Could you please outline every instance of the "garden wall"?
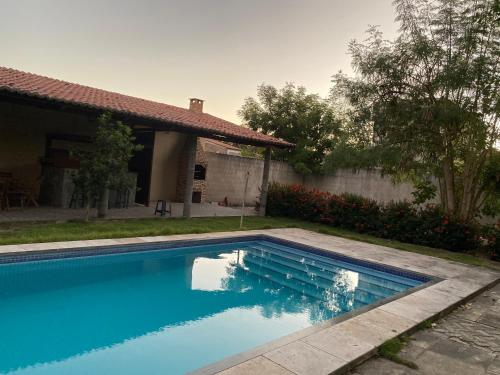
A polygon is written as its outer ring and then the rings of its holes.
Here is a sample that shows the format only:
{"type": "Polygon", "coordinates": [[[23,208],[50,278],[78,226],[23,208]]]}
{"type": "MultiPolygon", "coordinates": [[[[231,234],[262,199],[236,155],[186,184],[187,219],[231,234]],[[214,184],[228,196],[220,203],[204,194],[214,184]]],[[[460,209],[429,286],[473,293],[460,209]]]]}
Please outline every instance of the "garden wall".
{"type": "Polygon", "coordinates": [[[412,195],[413,189],[412,185],[406,183],[394,184],[389,176],[383,177],[378,170],[362,170],[357,172],[347,169],[335,171],[334,174],[325,176],[321,175],[315,175],[307,176],[305,186],[310,189],[316,189],[322,191],[327,191],[334,194],[351,193],[375,200],[381,203],[387,203],[393,201],[413,201],[412,195]]]}
{"type": "MultiPolygon", "coordinates": [[[[260,193],[260,187],[262,179],[263,169],[263,160],[223,154],[207,153],[207,172],[206,176],[207,184],[207,200],[214,202],[222,202],[226,197],[231,205],[241,205],[244,188],[246,171],[250,173],[246,199],[246,205],[254,205],[260,193]]],[[[290,184],[304,184],[302,176],[296,173],[287,163],[275,161],[272,161],[270,172],[270,182],[276,182],[290,184]]]]}
{"type": "MultiPolygon", "coordinates": [[[[296,172],[286,162],[272,161],[270,171],[270,181],[285,184],[302,184],[309,188],[339,194],[345,192],[353,193],[385,203],[392,201],[411,200],[412,187],[408,184],[393,184],[389,177],[382,177],[378,171],[361,171],[357,173],[350,170],[339,170],[335,174],[328,176],[313,175],[304,177],[296,172]]],[[[246,171],[250,172],[246,203],[252,205],[256,203],[262,178],[263,168],[263,160],[223,154],[207,153],[207,201],[222,202],[226,196],[230,203],[237,205],[241,203],[246,171]]]]}

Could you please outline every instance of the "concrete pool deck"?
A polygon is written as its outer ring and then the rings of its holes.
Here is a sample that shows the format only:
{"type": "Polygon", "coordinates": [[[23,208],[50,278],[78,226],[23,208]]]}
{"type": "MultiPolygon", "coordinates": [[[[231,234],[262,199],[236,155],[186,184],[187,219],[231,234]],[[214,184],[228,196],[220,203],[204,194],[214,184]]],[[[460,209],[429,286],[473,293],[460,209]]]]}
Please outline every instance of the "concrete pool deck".
{"type": "Polygon", "coordinates": [[[365,362],[351,371],[349,375],[424,375],[428,374],[439,375],[500,375],[500,285],[499,283],[435,323],[431,327],[413,334],[407,344],[399,353],[400,357],[417,365],[418,369],[411,369],[382,357],[376,357],[365,362]]]}
{"type": "Polygon", "coordinates": [[[390,339],[413,330],[423,321],[442,316],[499,281],[500,273],[488,269],[469,266],[432,257],[402,251],[389,248],[293,228],[279,229],[164,236],[30,244],[0,246],[0,256],[8,256],[66,249],[72,249],[165,241],[213,239],[240,236],[266,235],[311,246],[356,258],[425,274],[440,279],[425,288],[421,288],[412,293],[376,306],[372,309],[333,320],[302,330],[249,351],[225,359],[194,372],[198,374],[220,373],[224,375],[243,374],[319,374],[342,373],[350,369],[373,355],[381,344],[390,339]]]}

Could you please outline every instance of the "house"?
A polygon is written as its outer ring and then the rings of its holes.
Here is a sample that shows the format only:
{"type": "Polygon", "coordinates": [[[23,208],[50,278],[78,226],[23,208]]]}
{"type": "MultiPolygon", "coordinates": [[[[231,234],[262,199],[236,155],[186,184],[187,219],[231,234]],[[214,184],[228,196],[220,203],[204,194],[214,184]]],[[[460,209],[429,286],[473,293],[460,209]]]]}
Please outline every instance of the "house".
{"type": "Polygon", "coordinates": [[[219,141],[214,139],[205,138],[201,138],[200,141],[201,146],[204,152],[210,152],[220,154],[239,156],[241,156],[242,152],[241,148],[233,145],[226,142],[219,141]]]}
{"type": "MultiPolygon", "coordinates": [[[[207,192],[208,188],[206,178],[207,170],[210,166],[207,157],[207,153],[211,153],[235,156],[241,156],[241,149],[229,143],[207,138],[199,138],[198,141],[195,162],[195,168],[193,186],[193,194],[192,199],[193,203],[203,203],[207,202],[207,192]]],[[[178,201],[182,201],[183,187],[182,182],[185,178],[178,178],[178,184],[176,200],[178,201]]],[[[180,170],[182,171],[185,169],[181,166],[180,170]]]]}
{"type": "MultiPolygon", "coordinates": [[[[71,157],[70,150],[76,146],[83,147],[91,143],[97,126],[96,118],[105,111],[111,112],[114,118],[122,121],[131,127],[138,143],[144,146],[143,150],[137,153],[128,166],[137,179],[137,188],[131,200],[146,205],[154,204],[157,200],[166,200],[184,202],[185,215],[189,217],[192,200],[201,201],[202,179],[206,166],[200,161],[196,167],[196,155],[200,138],[207,139],[211,147],[218,141],[266,147],[268,165],[272,147],[283,148],[294,146],[280,139],[257,132],[203,112],[203,100],[195,98],[190,99],[188,108],[183,108],[59,80],[8,68],[0,67],[0,172],[13,175],[17,178],[33,182],[42,174],[44,183],[40,186],[40,196],[54,205],[67,206],[74,194],[70,175],[78,165],[71,157]]],[[[263,185],[267,186],[269,166],[264,168],[263,185]]]]}

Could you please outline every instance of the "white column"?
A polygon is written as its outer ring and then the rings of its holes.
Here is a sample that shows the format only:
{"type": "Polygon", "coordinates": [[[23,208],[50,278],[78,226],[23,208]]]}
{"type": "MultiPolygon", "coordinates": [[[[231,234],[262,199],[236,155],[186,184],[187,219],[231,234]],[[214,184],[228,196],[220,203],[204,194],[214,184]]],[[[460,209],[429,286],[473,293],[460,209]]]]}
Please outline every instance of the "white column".
{"type": "Polygon", "coordinates": [[[191,216],[193,185],[195,167],[196,157],[197,141],[197,137],[191,135],[186,139],[187,156],[186,177],[184,197],[183,214],[184,218],[190,218],[191,216]]]}

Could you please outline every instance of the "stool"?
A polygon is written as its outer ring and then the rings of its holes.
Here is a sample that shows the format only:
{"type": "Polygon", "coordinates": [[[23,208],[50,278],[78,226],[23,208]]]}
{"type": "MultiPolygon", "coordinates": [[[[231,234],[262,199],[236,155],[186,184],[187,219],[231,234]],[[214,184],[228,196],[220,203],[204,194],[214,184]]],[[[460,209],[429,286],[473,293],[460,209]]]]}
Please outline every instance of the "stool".
{"type": "Polygon", "coordinates": [[[167,201],[163,200],[158,200],[156,204],[156,206],[154,214],[156,216],[157,213],[160,213],[161,216],[165,216],[166,213],[169,213],[171,217],[172,214],[171,211],[171,204],[169,201],[168,204],[169,207],[167,211],[167,201]]]}

